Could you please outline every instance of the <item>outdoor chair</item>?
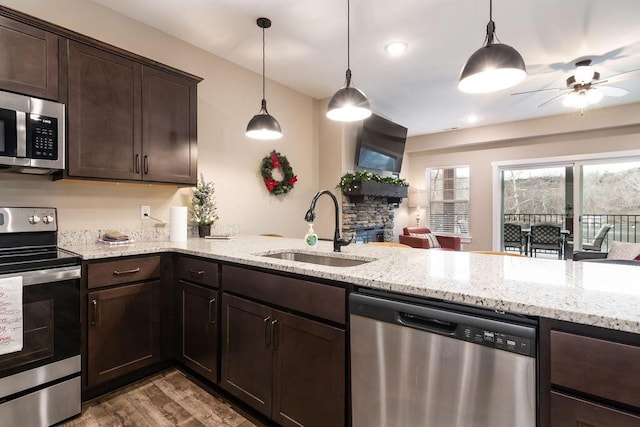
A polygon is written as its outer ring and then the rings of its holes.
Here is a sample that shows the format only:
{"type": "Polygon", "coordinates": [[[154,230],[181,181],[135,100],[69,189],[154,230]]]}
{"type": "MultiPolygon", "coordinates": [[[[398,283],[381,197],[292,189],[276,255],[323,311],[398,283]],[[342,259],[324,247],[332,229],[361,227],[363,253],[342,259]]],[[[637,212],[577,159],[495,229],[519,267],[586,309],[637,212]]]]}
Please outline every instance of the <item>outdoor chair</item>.
{"type": "Polygon", "coordinates": [[[587,243],[583,244],[582,249],[586,251],[596,251],[601,252],[601,247],[607,234],[611,230],[613,226],[610,224],[604,224],[599,230],[596,234],[594,238],[591,243],[587,243]]]}
{"type": "Polygon", "coordinates": [[[531,256],[537,256],[537,250],[558,251],[558,259],[562,259],[563,241],[561,233],[561,228],[559,225],[547,224],[540,224],[531,226],[530,247],[531,256]]]}
{"type": "Polygon", "coordinates": [[[527,240],[526,236],[522,233],[522,227],[520,224],[510,223],[505,223],[503,229],[503,246],[506,251],[508,247],[509,248],[514,248],[518,249],[520,254],[527,251],[527,240]]]}

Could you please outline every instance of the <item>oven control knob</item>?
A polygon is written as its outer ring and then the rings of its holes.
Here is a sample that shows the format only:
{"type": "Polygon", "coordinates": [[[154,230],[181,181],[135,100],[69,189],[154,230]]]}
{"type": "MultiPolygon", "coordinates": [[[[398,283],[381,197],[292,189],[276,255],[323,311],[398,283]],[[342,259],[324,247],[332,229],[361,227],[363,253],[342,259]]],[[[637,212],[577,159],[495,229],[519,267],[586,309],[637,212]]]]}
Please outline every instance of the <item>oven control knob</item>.
{"type": "Polygon", "coordinates": [[[49,215],[44,215],[42,219],[45,224],[50,224],[54,222],[54,220],[53,216],[49,215]]]}
{"type": "Polygon", "coordinates": [[[28,217],[29,224],[36,224],[40,222],[41,218],[39,216],[35,215],[28,217]]]}

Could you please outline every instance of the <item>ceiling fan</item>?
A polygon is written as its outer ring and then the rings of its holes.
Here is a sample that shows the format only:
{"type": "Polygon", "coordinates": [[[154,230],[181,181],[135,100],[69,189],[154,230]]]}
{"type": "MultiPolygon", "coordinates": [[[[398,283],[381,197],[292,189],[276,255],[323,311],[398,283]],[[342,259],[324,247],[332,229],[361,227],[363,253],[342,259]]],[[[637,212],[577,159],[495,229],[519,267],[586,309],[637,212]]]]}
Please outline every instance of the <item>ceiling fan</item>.
{"type": "Polygon", "coordinates": [[[575,63],[576,68],[575,73],[566,80],[566,87],[560,88],[552,88],[514,93],[511,95],[517,95],[534,93],[546,91],[555,91],[559,90],[564,92],[542,103],[537,107],[542,107],[562,97],[564,106],[583,109],[589,105],[600,102],[604,96],[619,97],[629,94],[626,89],[602,84],[609,83],[631,78],[633,73],[638,73],[640,70],[634,70],[621,73],[611,76],[604,80],[600,80],[600,73],[595,71],[591,63],[591,59],[584,59],[575,63]]]}

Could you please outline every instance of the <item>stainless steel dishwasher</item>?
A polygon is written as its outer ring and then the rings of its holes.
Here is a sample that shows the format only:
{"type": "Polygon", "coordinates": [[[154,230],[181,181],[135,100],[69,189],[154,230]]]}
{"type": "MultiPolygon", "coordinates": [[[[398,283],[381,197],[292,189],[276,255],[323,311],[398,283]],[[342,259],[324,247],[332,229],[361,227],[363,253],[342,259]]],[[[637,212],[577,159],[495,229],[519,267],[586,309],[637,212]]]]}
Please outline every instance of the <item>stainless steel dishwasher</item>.
{"type": "Polygon", "coordinates": [[[535,427],[537,422],[536,321],[525,317],[491,312],[487,310],[373,291],[373,295],[356,292],[350,295],[350,322],[352,401],[352,427],[392,426],[475,427],[535,427]]]}

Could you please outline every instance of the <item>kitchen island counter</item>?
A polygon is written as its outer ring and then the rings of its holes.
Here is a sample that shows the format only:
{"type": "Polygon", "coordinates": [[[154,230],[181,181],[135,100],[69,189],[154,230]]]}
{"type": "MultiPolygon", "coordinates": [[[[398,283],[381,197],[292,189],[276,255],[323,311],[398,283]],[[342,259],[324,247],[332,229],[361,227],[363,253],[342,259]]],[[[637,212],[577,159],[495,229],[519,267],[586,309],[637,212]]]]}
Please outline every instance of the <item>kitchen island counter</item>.
{"type": "Polygon", "coordinates": [[[279,238],[260,236],[240,236],[234,239],[222,240],[194,238],[184,242],[140,242],[124,245],[89,244],[64,246],[87,260],[168,252],[181,253],[220,261],[372,288],[438,299],[513,313],[538,316],[640,334],[640,286],[638,278],[639,267],[531,258],[511,257],[459,252],[353,244],[343,248],[341,253],[332,253],[332,242],[321,241],[316,249],[310,251],[301,239],[279,238]],[[336,267],[265,257],[260,255],[289,250],[360,259],[371,262],[349,267],[336,267]]]}

